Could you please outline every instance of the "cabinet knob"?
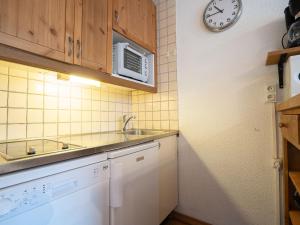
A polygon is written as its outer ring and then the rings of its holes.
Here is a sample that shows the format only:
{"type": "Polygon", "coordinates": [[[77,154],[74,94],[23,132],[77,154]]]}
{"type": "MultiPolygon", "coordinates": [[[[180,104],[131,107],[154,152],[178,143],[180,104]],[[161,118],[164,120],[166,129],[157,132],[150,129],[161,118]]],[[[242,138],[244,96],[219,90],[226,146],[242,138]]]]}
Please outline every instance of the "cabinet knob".
{"type": "Polygon", "coordinates": [[[73,52],[73,46],[72,48],[73,44],[73,40],[71,36],[69,36],[68,39],[68,56],[71,56],[73,52]]]}
{"type": "Polygon", "coordinates": [[[281,123],[279,123],[279,127],[282,128],[287,128],[287,124],[281,123]]]}
{"type": "Polygon", "coordinates": [[[77,40],[76,42],[77,50],[77,54],[76,55],[77,59],[79,59],[81,54],[81,44],[80,40],[77,40]]]}

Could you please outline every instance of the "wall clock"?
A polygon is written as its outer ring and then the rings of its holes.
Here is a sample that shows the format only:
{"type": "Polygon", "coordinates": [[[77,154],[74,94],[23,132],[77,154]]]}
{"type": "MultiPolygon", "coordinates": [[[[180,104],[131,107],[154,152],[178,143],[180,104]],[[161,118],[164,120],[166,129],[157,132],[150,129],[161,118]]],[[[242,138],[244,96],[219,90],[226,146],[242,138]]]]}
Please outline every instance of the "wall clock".
{"type": "Polygon", "coordinates": [[[204,13],[203,18],[204,23],[208,29],[214,32],[220,32],[225,30],[229,28],[235,24],[239,19],[242,13],[242,1],[240,0],[212,0],[207,6],[204,13]]]}

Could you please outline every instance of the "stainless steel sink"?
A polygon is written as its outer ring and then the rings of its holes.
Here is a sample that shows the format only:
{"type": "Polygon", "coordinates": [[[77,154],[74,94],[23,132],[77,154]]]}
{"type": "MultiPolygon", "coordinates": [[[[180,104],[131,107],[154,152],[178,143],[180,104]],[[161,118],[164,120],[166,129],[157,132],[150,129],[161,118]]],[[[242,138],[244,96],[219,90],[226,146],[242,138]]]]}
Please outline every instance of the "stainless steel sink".
{"type": "Polygon", "coordinates": [[[164,131],[153,130],[149,130],[145,129],[146,130],[140,129],[130,129],[132,130],[128,130],[121,133],[127,135],[156,135],[164,133],[164,131]]]}

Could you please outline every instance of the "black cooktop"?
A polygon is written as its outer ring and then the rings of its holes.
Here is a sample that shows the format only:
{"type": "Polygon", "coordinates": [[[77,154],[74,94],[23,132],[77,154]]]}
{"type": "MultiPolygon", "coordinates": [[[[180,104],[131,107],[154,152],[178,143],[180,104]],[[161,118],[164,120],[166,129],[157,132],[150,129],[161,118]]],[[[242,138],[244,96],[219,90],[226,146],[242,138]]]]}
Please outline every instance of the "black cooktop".
{"type": "Polygon", "coordinates": [[[5,158],[7,160],[12,160],[21,159],[29,157],[39,156],[41,155],[59,152],[68,151],[76,149],[81,148],[81,146],[70,144],[52,140],[44,139],[39,139],[37,140],[16,141],[10,142],[0,143],[0,152],[1,156],[5,158]]]}

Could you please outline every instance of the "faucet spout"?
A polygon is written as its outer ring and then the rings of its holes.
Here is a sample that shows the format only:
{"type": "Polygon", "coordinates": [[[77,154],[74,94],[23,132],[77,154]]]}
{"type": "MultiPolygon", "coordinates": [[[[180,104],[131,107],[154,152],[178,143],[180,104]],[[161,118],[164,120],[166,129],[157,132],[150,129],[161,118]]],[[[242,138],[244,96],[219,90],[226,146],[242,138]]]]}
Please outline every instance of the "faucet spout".
{"type": "Polygon", "coordinates": [[[123,121],[124,123],[122,131],[125,132],[126,132],[127,128],[127,125],[130,121],[131,120],[136,118],[135,115],[131,116],[126,119],[126,115],[123,116],[123,121]]]}

